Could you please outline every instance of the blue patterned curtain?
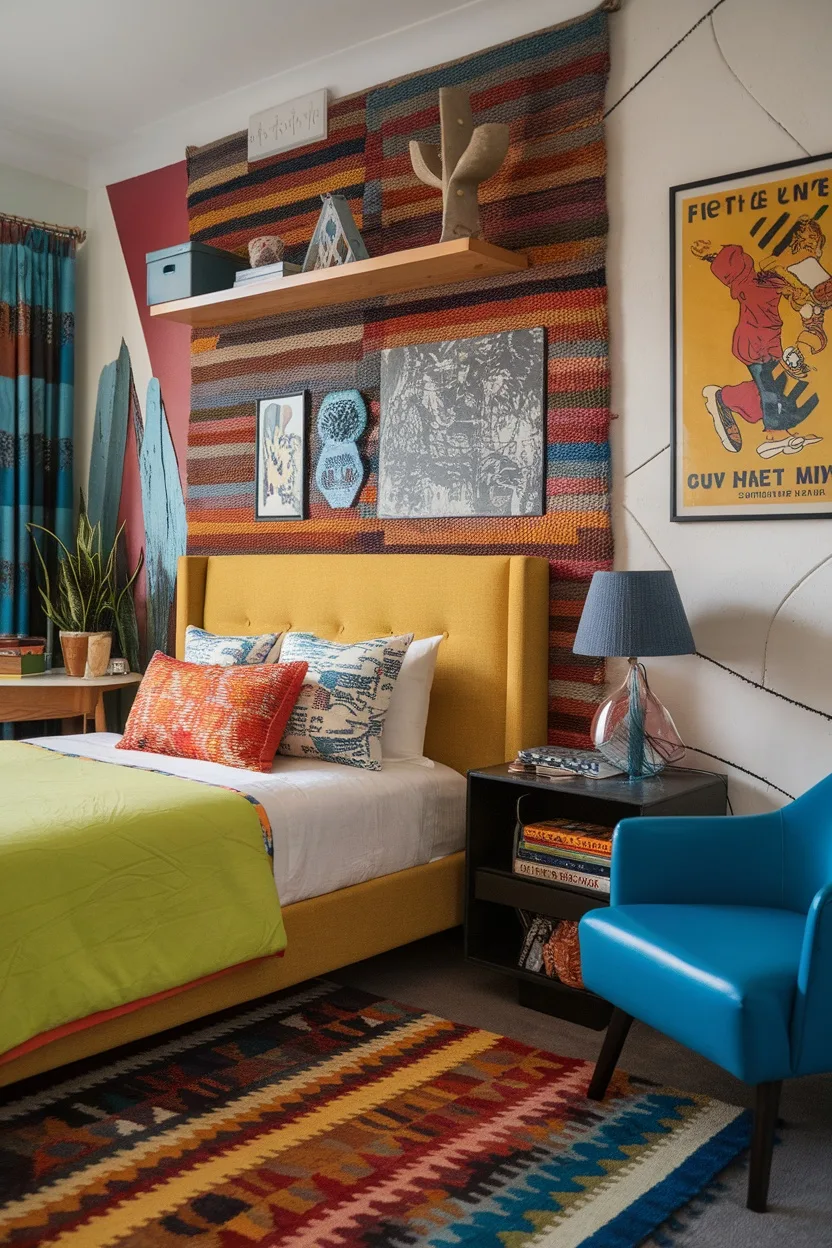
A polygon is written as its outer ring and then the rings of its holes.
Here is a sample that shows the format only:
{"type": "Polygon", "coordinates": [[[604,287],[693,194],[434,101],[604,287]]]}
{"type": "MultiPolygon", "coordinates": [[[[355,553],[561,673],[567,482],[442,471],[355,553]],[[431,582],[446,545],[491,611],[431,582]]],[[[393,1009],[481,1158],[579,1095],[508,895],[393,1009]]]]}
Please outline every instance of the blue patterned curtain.
{"type": "MultiPolygon", "coordinates": [[[[44,632],[45,622],[39,603],[27,521],[49,526],[65,543],[71,543],[73,531],[73,432],[75,240],[0,217],[0,632],[44,632]]],[[[44,548],[50,560],[57,559],[53,542],[44,548]]]]}

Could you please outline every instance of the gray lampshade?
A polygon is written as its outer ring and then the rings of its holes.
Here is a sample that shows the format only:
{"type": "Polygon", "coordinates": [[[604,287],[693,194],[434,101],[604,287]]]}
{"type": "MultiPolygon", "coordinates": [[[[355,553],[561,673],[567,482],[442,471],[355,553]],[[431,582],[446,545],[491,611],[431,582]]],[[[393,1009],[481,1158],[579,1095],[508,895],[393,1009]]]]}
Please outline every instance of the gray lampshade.
{"type": "Polygon", "coordinates": [[[592,577],[573,648],[574,653],[598,657],[629,656],[639,657],[662,656],[695,653],[695,644],[672,571],[597,572],[592,577]]]}

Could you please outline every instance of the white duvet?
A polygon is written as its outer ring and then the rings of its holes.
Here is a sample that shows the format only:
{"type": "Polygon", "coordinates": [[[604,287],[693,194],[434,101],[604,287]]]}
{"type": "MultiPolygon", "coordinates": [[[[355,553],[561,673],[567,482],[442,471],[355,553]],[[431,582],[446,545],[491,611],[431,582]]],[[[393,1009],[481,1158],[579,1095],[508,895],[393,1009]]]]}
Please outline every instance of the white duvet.
{"type": "Polygon", "coordinates": [[[83,757],[166,772],[181,777],[222,785],[251,795],[264,806],[271,823],[274,842],[274,876],[282,906],[428,862],[464,848],[466,782],[460,774],[441,764],[425,767],[409,762],[386,762],[379,773],[321,761],[278,757],[269,775],[211,763],[114,748],[119,736],[109,732],[32,739],[36,744],[83,757]]]}

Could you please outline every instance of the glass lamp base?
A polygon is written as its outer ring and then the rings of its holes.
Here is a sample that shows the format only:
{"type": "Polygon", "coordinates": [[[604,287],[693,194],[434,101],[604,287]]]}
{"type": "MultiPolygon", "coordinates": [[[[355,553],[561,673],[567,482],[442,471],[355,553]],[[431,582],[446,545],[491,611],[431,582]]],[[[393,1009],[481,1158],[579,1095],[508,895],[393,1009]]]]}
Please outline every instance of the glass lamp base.
{"type": "Polygon", "coordinates": [[[597,709],[591,729],[595,747],[606,760],[632,777],[645,777],[657,774],[669,763],[678,761],[684,756],[685,748],[669,713],[650,690],[644,666],[631,658],[626,680],[597,709]]]}

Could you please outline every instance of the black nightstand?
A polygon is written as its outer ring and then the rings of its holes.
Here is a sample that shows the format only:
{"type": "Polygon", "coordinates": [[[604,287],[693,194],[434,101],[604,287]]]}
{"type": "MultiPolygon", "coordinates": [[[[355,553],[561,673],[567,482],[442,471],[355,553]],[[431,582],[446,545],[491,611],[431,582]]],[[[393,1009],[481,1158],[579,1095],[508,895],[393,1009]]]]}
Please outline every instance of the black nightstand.
{"type": "Polygon", "coordinates": [[[580,778],[550,781],[516,775],[504,764],[468,772],[468,801],[465,916],[465,950],[468,960],[513,976],[517,982],[519,1003],[595,1029],[605,1028],[612,1008],[596,995],[516,966],[523,935],[516,908],[563,919],[578,919],[586,912],[609,902],[583,889],[525,878],[511,873],[518,797],[527,794],[525,817],[536,819],[563,818],[613,827],[626,816],[725,815],[727,802],[727,778],[720,774],[669,768],[655,778],[632,781],[623,777],[595,780],[580,778]]]}

